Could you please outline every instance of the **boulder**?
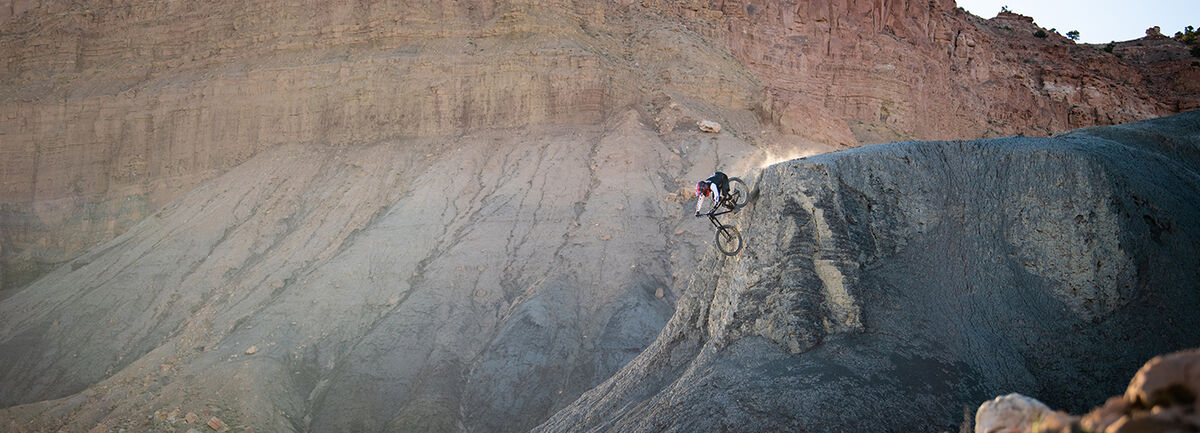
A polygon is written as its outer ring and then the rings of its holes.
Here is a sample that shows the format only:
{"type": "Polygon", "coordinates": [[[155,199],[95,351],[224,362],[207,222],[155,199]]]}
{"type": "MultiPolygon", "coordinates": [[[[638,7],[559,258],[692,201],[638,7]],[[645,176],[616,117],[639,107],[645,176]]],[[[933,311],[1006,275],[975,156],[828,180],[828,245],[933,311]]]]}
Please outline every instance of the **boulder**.
{"type": "Polygon", "coordinates": [[[1015,433],[1030,432],[1034,424],[1053,411],[1048,407],[1036,399],[1016,393],[1001,396],[984,403],[978,408],[975,418],[975,433],[1015,433]]]}

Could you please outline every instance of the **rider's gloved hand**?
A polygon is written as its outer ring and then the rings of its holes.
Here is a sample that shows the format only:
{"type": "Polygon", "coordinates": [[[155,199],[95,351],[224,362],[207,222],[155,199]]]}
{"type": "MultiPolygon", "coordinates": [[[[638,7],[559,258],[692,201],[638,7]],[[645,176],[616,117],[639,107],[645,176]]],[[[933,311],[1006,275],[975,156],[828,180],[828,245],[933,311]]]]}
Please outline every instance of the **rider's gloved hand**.
{"type": "Polygon", "coordinates": [[[696,212],[695,213],[695,217],[699,217],[700,216],[700,212],[698,211],[696,212]]]}

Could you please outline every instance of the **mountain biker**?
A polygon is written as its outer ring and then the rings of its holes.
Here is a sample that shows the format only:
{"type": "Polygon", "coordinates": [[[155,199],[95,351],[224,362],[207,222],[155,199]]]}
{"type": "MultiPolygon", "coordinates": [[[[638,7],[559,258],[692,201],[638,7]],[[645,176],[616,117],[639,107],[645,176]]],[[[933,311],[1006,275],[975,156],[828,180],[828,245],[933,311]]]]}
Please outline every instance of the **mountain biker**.
{"type": "Polygon", "coordinates": [[[713,199],[713,208],[707,213],[712,214],[719,206],[721,201],[721,197],[728,194],[728,179],[727,175],[718,171],[713,175],[697,184],[697,197],[698,197],[695,216],[700,216],[700,211],[703,206],[704,198],[711,194],[713,199]]]}

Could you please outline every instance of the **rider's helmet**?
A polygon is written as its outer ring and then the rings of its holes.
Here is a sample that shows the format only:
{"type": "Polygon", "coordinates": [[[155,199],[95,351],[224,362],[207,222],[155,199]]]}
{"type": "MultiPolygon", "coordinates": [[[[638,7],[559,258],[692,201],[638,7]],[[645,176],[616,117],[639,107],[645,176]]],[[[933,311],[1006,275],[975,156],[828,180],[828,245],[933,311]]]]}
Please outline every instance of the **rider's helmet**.
{"type": "Polygon", "coordinates": [[[699,181],[697,185],[697,195],[700,196],[704,196],[708,195],[709,191],[709,188],[707,187],[707,183],[703,181],[699,181]]]}

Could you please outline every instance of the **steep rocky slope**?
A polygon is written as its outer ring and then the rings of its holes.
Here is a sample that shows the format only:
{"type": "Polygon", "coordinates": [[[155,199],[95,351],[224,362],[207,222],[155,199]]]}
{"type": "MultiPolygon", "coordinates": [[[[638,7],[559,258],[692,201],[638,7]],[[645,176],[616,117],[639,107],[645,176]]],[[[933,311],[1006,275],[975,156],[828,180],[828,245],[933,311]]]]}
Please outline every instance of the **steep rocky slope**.
{"type": "Polygon", "coordinates": [[[1085,129],[1054,137],[877,145],[781,163],[764,170],[755,187],[757,197],[733,223],[740,227],[748,247],[737,257],[707,254],[703,265],[714,270],[691,279],[674,315],[655,342],[621,371],[540,426],[538,431],[954,431],[980,402],[1007,391],[1036,395],[1051,405],[1079,412],[1123,387],[1125,378],[1150,356],[1200,344],[1199,237],[1187,228],[1200,222],[1200,111],[1121,126],[1085,129]]]}
{"type": "Polygon", "coordinates": [[[679,280],[691,274],[694,251],[708,247],[706,227],[685,214],[690,203],[678,198],[678,179],[700,178],[756,150],[726,134],[680,133],[678,145],[662,141],[631,111],[610,125],[562,130],[509,131],[454,139],[415,139],[344,149],[299,145],[275,147],[177,199],[120,236],[61,267],[0,302],[0,406],[0,424],[18,430],[90,429],[98,423],[137,430],[177,426],[166,420],[145,421],[155,411],[209,412],[231,425],[265,431],[526,431],[617,370],[650,342],[672,312],[679,280]]]}
{"type": "MultiPolygon", "coordinates": [[[[594,2],[590,1],[336,2],[295,3],[273,0],[243,2],[41,1],[0,1],[0,58],[0,138],[0,297],[125,230],[171,200],[270,147],[283,144],[361,146],[411,136],[451,136],[494,128],[558,125],[600,125],[631,107],[650,112],[646,120],[667,132],[679,117],[667,101],[693,99],[727,111],[703,113],[735,126],[734,132],[759,144],[807,142],[843,146],[908,138],[943,139],[1017,134],[1043,135],[1083,126],[1144,119],[1191,107],[1174,101],[1189,81],[1149,80],[1114,55],[1058,37],[1037,39],[1032,22],[1008,15],[985,21],[954,8],[953,2],[883,2],[856,0],[805,2],[594,2]]],[[[1180,77],[1197,70],[1183,65],[1180,77]]],[[[1161,70],[1151,61],[1144,70],[1161,70]]]]}

